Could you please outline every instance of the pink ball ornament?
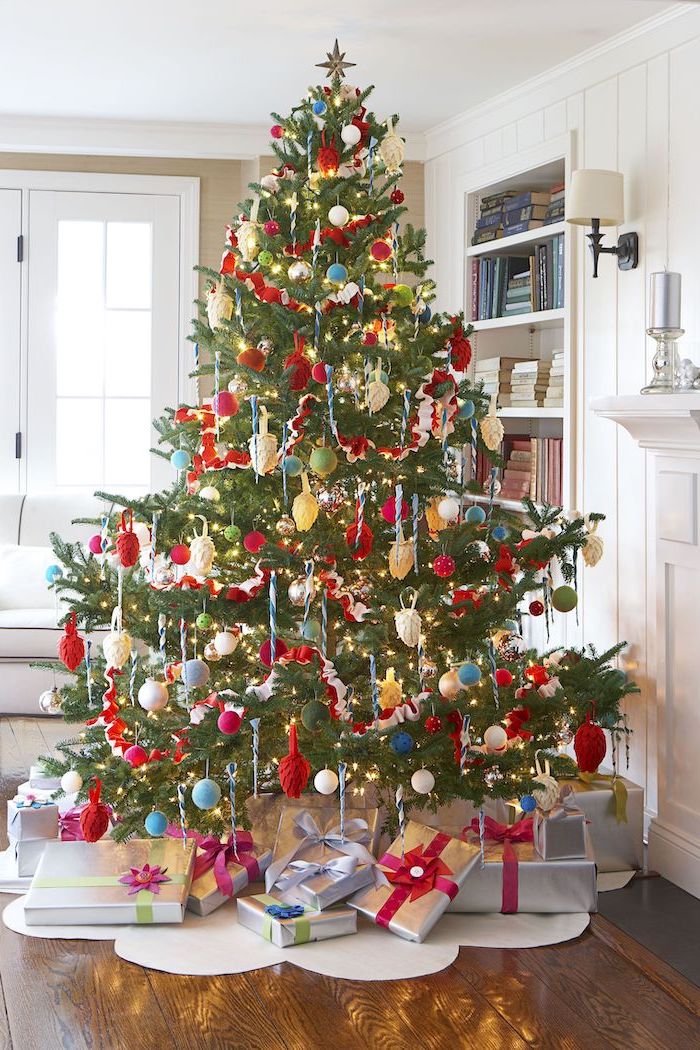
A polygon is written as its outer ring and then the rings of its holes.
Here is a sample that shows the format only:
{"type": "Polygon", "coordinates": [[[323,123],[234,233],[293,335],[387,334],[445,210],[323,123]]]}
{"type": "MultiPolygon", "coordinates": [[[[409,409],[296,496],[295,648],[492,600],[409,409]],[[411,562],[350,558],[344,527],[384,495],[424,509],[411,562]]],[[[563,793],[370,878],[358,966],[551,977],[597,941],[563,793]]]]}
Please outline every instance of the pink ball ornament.
{"type": "Polygon", "coordinates": [[[273,237],[278,235],[280,231],[280,224],[275,220],[270,220],[266,221],[263,228],[266,235],[270,237],[273,237]]]}
{"type": "Polygon", "coordinates": [[[100,534],[96,534],[91,536],[88,542],[89,551],[93,554],[97,555],[102,553],[102,538],[100,534]]]}
{"type": "MultiPolygon", "coordinates": [[[[381,513],[384,519],[390,524],[394,524],[396,519],[395,497],[393,496],[387,499],[381,509],[381,513]]],[[[401,514],[401,521],[407,520],[409,512],[409,508],[406,501],[402,499],[401,514]]]]}
{"type": "MultiPolygon", "coordinates": [[[[271,644],[268,639],[260,646],[259,653],[259,660],[268,668],[272,666],[271,651],[271,644]]],[[[288,647],[282,639],[277,638],[275,649],[275,662],[288,651],[288,647]]]]}
{"type": "Polygon", "coordinates": [[[250,553],[257,554],[267,542],[264,534],[257,530],[253,530],[244,537],[243,544],[245,549],[250,553]]]}
{"type": "Polygon", "coordinates": [[[145,749],[136,744],[129,747],[124,754],[124,760],[130,764],[133,768],[137,768],[148,762],[148,754],[145,749]]]}
{"type": "Polygon", "coordinates": [[[190,550],[188,546],[184,544],[176,544],[172,549],[170,553],[170,558],[173,563],[177,565],[184,565],[188,563],[190,559],[190,550]]]}
{"type": "Polygon", "coordinates": [[[271,126],[270,132],[271,136],[275,139],[279,139],[283,137],[284,133],[284,130],[282,126],[278,124],[271,126]]]}
{"type": "Polygon", "coordinates": [[[325,384],[327,380],[326,371],[326,365],[322,362],[318,362],[313,366],[311,374],[313,379],[318,383],[325,384]]]}
{"type": "Polygon", "coordinates": [[[234,735],[239,731],[242,721],[241,715],[233,710],[224,710],[219,716],[217,720],[217,727],[222,734],[229,735],[234,735]]]}
{"type": "Polygon", "coordinates": [[[237,397],[232,393],[227,390],[218,392],[214,397],[212,403],[213,410],[218,416],[225,417],[235,416],[239,410],[239,403],[237,397]]]}
{"type": "Polygon", "coordinates": [[[456,565],[455,560],[449,555],[443,554],[436,557],[433,562],[433,570],[436,575],[441,578],[448,578],[453,575],[456,569],[456,565]]]}
{"type": "Polygon", "coordinates": [[[370,251],[373,258],[377,261],[386,261],[391,256],[392,252],[391,246],[385,241],[381,240],[377,240],[372,245],[370,251]]]}

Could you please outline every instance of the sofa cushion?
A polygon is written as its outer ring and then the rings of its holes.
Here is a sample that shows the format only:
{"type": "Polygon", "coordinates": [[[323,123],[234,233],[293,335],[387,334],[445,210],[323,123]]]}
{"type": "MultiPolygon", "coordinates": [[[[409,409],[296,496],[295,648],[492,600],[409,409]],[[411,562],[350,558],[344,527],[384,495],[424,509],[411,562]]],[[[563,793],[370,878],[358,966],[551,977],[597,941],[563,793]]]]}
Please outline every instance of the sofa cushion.
{"type": "MultiPolygon", "coordinates": [[[[54,609],[38,608],[32,609],[0,610],[0,660],[31,660],[56,658],[58,642],[64,630],[56,627],[56,618],[54,609]]],[[[99,630],[90,633],[89,637],[95,645],[100,646],[106,631],[99,630]]]]}
{"type": "Polygon", "coordinates": [[[46,609],[54,604],[53,592],[49,590],[45,575],[47,567],[57,562],[51,548],[46,546],[18,546],[14,544],[0,544],[0,610],[29,609],[46,609]]]}

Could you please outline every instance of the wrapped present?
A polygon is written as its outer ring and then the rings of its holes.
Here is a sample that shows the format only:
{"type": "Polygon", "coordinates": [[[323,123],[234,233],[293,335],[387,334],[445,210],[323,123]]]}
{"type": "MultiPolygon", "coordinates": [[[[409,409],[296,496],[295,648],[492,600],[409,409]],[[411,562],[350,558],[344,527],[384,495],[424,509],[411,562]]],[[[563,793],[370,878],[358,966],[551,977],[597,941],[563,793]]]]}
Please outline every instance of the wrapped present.
{"type": "MultiPolygon", "coordinates": [[[[536,852],[533,842],[532,818],[524,818],[512,825],[502,824],[485,815],[484,822],[484,863],[476,865],[448,910],[465,913],[499,912],[510,914],[517,912],[530,913],[571,913],[597,910],[596,865],[588,842],[586,857],[566,860],[546,861],[536,852]]],[[[479,847],[479,822],[477,818],[464,832],[466,840],[479,847]]]]}
{"type": "Polygon", "coordinates": [[[278,947],[284,947],[356,933],[357,914],[350,907],[339,907],[324,911],[316,911],[301,903],[284,903],[268,893],[239,898],[237,902],[239,923],[257,933],[278,947]]]}
{"type": "Polygon", "coordinates": [[[401,838],[396,839],[378,862],[386,878],[386,884],[361,891],[347,903],[377,923],[408,940],[422,942],[458,892],[479,859],[479,847],[412,821],[406,823],[403,853],[401,838]]]}
{"type": "Polygon", "coordinates": [[[145,923],[174,923],[182,921],[192,878],[195,856],[195,843],[163,838],[119,843],[109,838],[96,842],[47,842],[25,901],[25,920],[28,925],[97,925],[145,923]]]}
{"type": "Polygon", "coordinates": [[[7,801],[7,833],[11,844],[25,840],[56,839],[58,835],[58,808],[56,804],[48,800],[44,800],[28,795],[23,797],[19,796],[7,801]]]}
{"type": "Polygon", "coordinates": [[[32,765],[30,767],[28,784],[32,790],[41,789],[54,792],[60,790],[60,778],[48,774],[41,765],[32,765]]]}
{"type": "Polygon", "coordinates": [[[570,785],[575,795],[576,802],[585,815],[598,870],[604,872],[641,869],[644,863],[643,848],[644,794],[641,787],[624,778],[600,771],[595,774],[580,774],[579,778],[562,780],[562,784],[570,785]]]}
{"type": "Polygon", "coordinates": [[[459,838],[464,827],[469,824],[473,817],[478,815],[478,810],[471,802],[464,800],[454,800],[449,803],[438,806],[434,812],[426,807],[407,807],[407,819],[415,821],[422,824],[445,832],[454,837],[459,838]]]}
{"type": "Polygon", "coordinates": [[[558,802],[545,813],[539,808],[533,813],[533,841],[536,850],[544,860],[552,861],[587,857],[586,823],[585,815],[576,803],[576,798],[568,784],[562,786],[558,802]]]}
{"type": "MultiPolygon", "coordinates": [[[[196,843],[198,852],[195,861],[192,883],[187,901],[187,909],[195,914],[206,916],[235,896],[250,883],[259,881],[272,860],[272,851],[256,848],[251,833],[238,829],[234,845],[233,834],[225,842],[213,836],[204,836],[196,832],[188,831],[188,837],[196,843]]],[[[168,828],[168,833],[181,837],[179,829],[168,828]]]]}
{"type": "Polygon", "coordinates": [[[45,801],[52,801],[56,793],[55,789],[48,789],[33,787],[28,779],[18,786],[16,793],[18,797],[23,798],[29,797],[34,800],[45,801]]]}
{"type": "Polygon", "coordinates": [[[10,844],[15,860],[17,869],[16,873],[19,878],[29,878],[35,874],[47,843],[53,840],[47,839],[32,839],[26,840],[22,839],[10,844]]]}
{"type": "Polygon", "coordinates": [[[283,901],[299,901],[307,904],[315,910],[323,910],[347,898],[375,881],[376,866],[372,863],[360,863],[355,856],[343,855],[319,862],[300,860],[293,860],[279,878],[274,887],[283,901]]]}
{"type": "MultiPolygon", "coordinates": [[[[290,814],[307,810],[313,814],[319,825],[332,820],[337,825],[339,818],[339,810],[330,803],[328,797],[315,792],[304,795],[297,801],[288,799],[283,793],[264,792],[256,796],[250,796],[245,803],[247,816],[256,841],[275,844],[277,840],[283,811],[290,814]]],[[[346,812],[349,817],[366,820],[370,834],[370,841],[365,845],[376,857],[378,849],[383,816],[380,814],[374,794],[369,791],[355,795],[348,788],[347,799],[350,807],[346,812]]]]}

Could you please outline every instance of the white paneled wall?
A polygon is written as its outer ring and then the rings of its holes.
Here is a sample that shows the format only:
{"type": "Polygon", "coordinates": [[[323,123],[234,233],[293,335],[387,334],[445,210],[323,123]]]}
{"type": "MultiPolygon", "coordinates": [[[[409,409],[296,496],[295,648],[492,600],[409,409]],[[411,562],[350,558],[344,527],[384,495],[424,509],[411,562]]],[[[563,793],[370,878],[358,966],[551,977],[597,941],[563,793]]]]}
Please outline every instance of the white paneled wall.
{"type": "Polygon", "coordinates": [[[577,417],[575,435],[577,507],[581,510],[600,510],[608,516],[601,530],[607,547],[603,563],[583,575],[581,617],[583,638],[601,647],[623,638],[630,643],[622,664],[642,687],[642,696],[628,703],[629,722],[634,731],[630,776],[647,787],[647,810],[656,811],[655,681],[653,537],[653,473],[643,450],[613,422],[591,415],[589,400],[608,395],[637,393],[647,379],[653,349],[645,334],[648,274],[667,265],[684,273],[683,323],[687,333],[680,349],[700,364],[700,218],[698,165],[700,161],[700,8],[682,4],[631,33],[427,134],[426,219],[441,309],[463,303],[463,183],[469,173],[490,164],[512,162],[529,149],[568,132],[573,133],[576,166],[614,168],[626,175],[626,222],[623,228],[639,232],[641,263],[636,271],[619,272],[612,258],[601,258],[599,280],[592,280],[583,234],[576,232],[575,343],[577,417]]]}

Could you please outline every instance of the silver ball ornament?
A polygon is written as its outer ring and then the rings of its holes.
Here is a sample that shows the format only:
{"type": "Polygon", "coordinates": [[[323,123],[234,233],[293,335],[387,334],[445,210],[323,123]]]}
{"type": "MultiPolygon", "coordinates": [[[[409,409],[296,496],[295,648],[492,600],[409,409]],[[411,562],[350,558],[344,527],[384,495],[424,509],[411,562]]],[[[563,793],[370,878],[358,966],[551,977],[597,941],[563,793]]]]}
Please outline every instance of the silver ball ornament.
{"type": "Polygon", "coordinates": [[[41,693],[38,702],[40,710],[45,714],[54,715],[59,715],[62,711],[62,704],[60,692],[56,687],[52,688],[41,693]]]}
{"type": "Polygon", "coordinates": [[[497,783],[503,780],[503,774],[499,768],[493,765],[484,772],[484,782],[487,787],[491,788],[497,783]]]}
{"type": "Polygon", "coordinates": [[[228,385],[228,390],[232,393],[239,395],[246,395],[248,387],[246,379],[241,375],[233,378],[228,385]]]}
{"type": "Polygon", "coordinates": [[[313,272],[311,266],[304,260],[296,260],[289,265],[287,273],[289,278],[293,283],[302,283],[308,281],[312,276],[313,272]]]}
{"type": "Polygon", "coordinates": [[[526,650],[526,644],[523,638],[519,635],[507,631],[502,638],[498,641],[497,650],[499,655],[505,662],[514,662],[518,660],[526,650]]]}
{"type": "Polygon", "coordinates": [[[268,354],[274,350],[274,344],[272,340],[267,337],[263,337],[257,344],[257,349],[266,354],[268,354]]]}
{"type": "Polygon", "coordinates": [[[497,478],[492,481],[489,477],[483,484],[483,491],[486,495],[490,495],[491,491],[491,487],[493,484],[493,493],[494,497],[499,495],[502,487],[501,481],[497,478]]]}
{"type": "Polygon", "coordinates": [[[316,499],[322,509],[329,514],[333,514],[337,512],[343,504],[347,495],[345,488],[339,484],[328,488],[322,488],[316,492],[316,499]]]}
{"type": "Polygon", "coordinates": [[[305,603],[306,591],[306,583],[304,577],[299,577],[290,584],[288,588],[288,597],[292,606],[297,607],[303,607],[305,603]]]}
{"type": "Polygon", "coordinates": [[[425,679],[433,679],[437,674],[438,669],[435,661],[427,657],[424,657],[421,667],[422,671],[422,677],[425,679]]]}
{"type": "Polygon", "coordinates": [[[208,662],[215,662],[221,660],[221,656],[215,648],[213,641],[206,644],[204,650],[204,659],[208,662]]]}
{"type": "Polygon", "coordinates": [[[296,528],[294,520],[290,515],[284,515],[275,523],[275,529],[278,535],[284,538],[290,538],[295,532],[296,528]]]}

